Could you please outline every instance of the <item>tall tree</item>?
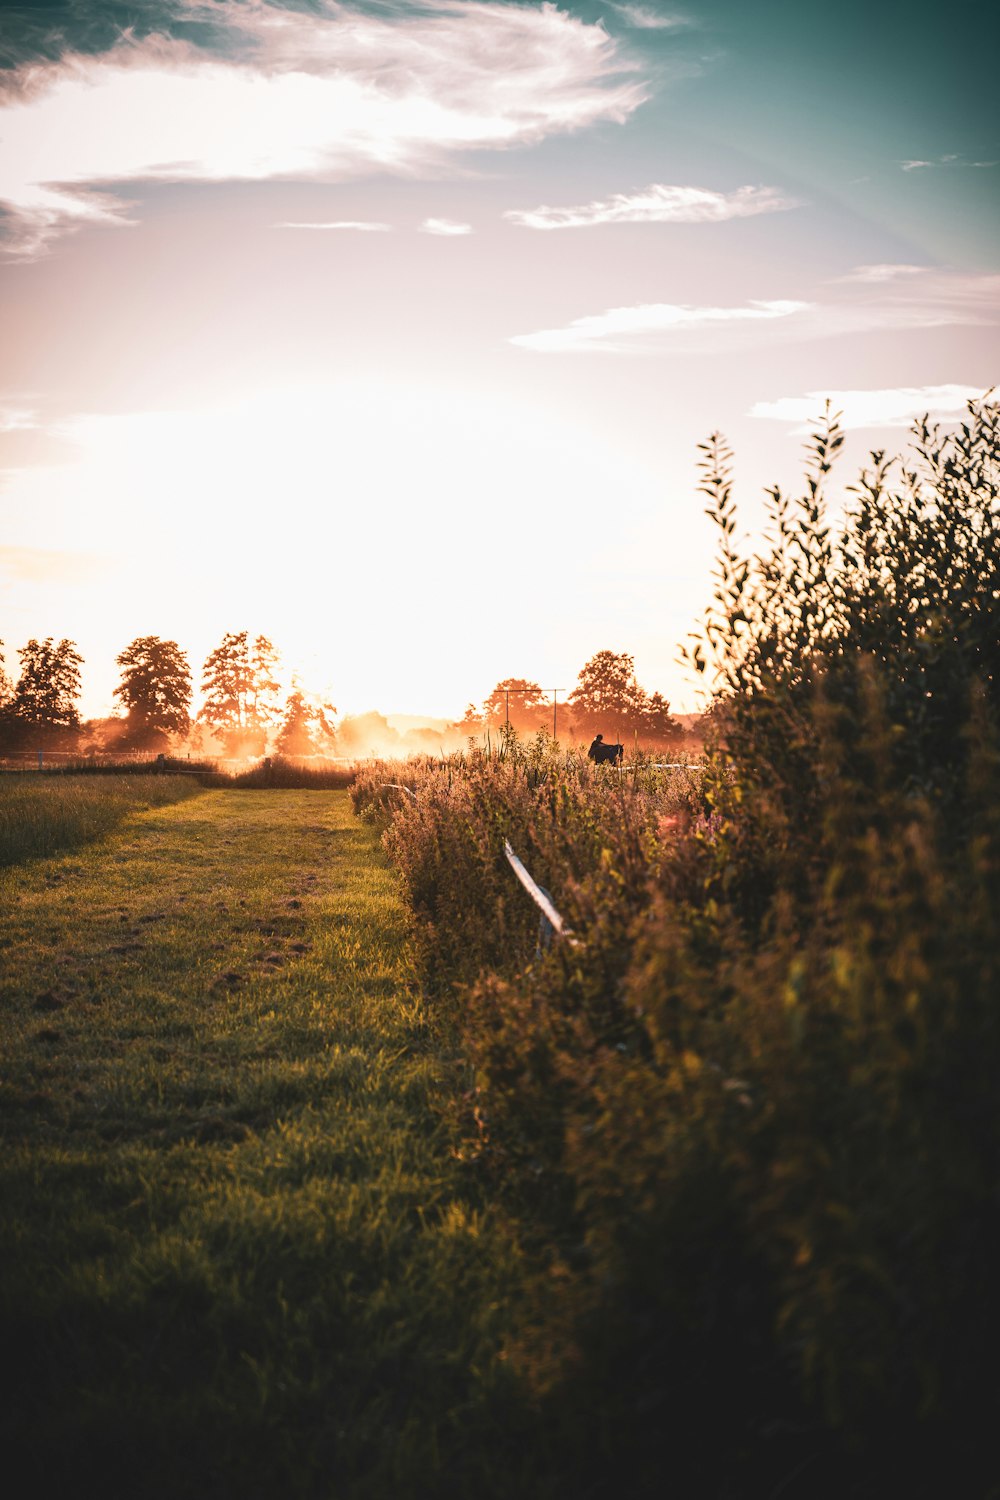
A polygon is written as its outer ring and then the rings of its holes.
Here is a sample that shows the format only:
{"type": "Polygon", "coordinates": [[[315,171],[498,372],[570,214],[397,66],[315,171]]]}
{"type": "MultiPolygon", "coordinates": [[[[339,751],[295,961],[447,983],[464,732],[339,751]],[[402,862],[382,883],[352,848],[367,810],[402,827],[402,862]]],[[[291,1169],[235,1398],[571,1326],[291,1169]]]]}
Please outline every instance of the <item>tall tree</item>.
{"type": "Polygon", "coordinates": [[[286,701],[283,720],[276,741],[276,748],[279,754],[293,756],[310,755],[332,747],[335,733],[331,719],[326,716],[336,712],[332,705],[309,702],[300,686],[296,682],[286,701]]]}
{"type": "Polygon", "coordinates": [[[127,711],[127,738],[130,743],[154,748],[165,744],[169,735],[185,733],[190,723],[189,714],[192,689],[190,669],[186,655],[175,642],[151,636],[135,639],[115,660],[122,669],[122,681],[113,692],[127,711]]]}
{"type": "Polygon", "coordinates": [[[586,735],[599,732],[607,736],[640,729],[647,696],[635,679],[634,658],[631,654],[600,650],[586,663],[579,673],[577,685],[569,697],[574,727],[586,735]]]}
{"type": "Polygon", "coordinates": [[[542,689],[538,684],[526,679],[513,677],[501,680],[483,702],[482,717],[487,726],[499,726],[507,721],[509,704],[509,722],[520,732],[533,732],[542,726],[547,726],[551,721],[551,705],[542,689]]]}
{"type": "MultiPolygon", "coordinates": [[[[13,715],[13,685],[0,659],[0,748],[12,747],[18,743],[18,727],[13,715]]],[[[0,640],[0,654],[3,650],[3,642],[0,640]]]]}
{"type": "Polygon", "coordinates": [[[252,676],[247,630],[237,633],[227,633],[205,661],[203,669],[202,692],[206,695],[198,717],[220,737],[229,749],[235,749],[246,737],[248,729],[248,705],[252,688],[252,676]]]}
{"type": "Polygon", "coordinates": [[[29,737],[40,745],[66,742],[74,736],[81,723],[77,705],[81,690],[80,667],[83,661],[74,643],[64,638],[56,644],[51,637],[41,642],[33,638],[18,653],[21,665],[20,675],[10,703],[10,712],[22,729],[22,737],[29,737]]]}
{"type": "Polygon", "coordinates": [[[251,727],[258,731],[264,731],[278,719],[280,711],[278,700],[281,685],[275,678],[275,671],[279,661],[279,653],[267,637],[259,635],[254,639],[250,652],[251,684],[248,705],[248,719],[251,727]]]}
{"type": "Polygon", "coordinates": [[[685,732],[681,723],[671,714],[669,702],[657,691],[646,697],[645,702],[642,706],[638,732],[643,738],[665,744],[676,743],[683,740],[685,732]]]}
{"type": "Polygon", "coordinates": [[[276,742],[276,748],[280,755],[301,756],[314,754],[317,748],[311,731],[316,719],[316,711],[307,702],[301,688],[295,687],[286,701],[284,718],[276,742]]]}
{"type": "Polygon", "coordinates": [[[231,753],[248,752],[261,753],[266,745],[267,730],[278,715],[277,695],[279,687],[274,675],[279,656],[271,642],[260,634],[251,644],[247,630],[237,633],[227,633],[218,647],[209,656],[204,664],[202,687],[205,698],[199,717],[209,727],[217,733],[231,753]]]}

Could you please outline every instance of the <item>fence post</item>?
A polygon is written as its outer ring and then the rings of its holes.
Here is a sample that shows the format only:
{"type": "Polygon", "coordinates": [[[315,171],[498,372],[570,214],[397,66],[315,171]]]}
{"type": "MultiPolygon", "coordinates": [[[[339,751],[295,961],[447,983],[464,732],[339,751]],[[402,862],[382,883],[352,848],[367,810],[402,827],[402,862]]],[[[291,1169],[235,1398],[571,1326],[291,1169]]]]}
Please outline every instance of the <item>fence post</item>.
{"type": "Polygon", "coordinates": [[[503,847],[505,856],[516,877],[543,914],[553,931],[561,937],[574,941],[562,918],[554,906],[548,894],[536,883],[514,851],[509,841],[505,837],[503,847]]]}

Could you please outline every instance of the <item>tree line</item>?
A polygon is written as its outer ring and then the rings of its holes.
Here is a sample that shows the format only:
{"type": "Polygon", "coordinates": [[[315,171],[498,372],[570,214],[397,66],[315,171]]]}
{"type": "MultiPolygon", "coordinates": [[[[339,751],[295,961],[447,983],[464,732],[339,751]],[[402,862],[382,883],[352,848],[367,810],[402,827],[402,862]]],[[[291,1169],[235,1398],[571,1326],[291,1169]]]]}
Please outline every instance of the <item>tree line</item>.
{"type": "Polygon", "coordinates": [[[552,697],[537,682],[517,677],[506,678],[497,683],[480,708],[470,703],[459,727],[470,731],[497,728],[509,722],[520,734],[555,729],[559,738],[587,739],[600,732],[606,739],[630,743],[636,738],[647,744],[669,745],[683,739],[685,728],[671,713],[670,705],[660,692],[649,692],[637,682],[633,654],[602,649],[583,665],[573,689],[554,707],[552,697]]]}
{"type": "MultiPolygon", "coordinates": [[[[15,683],[0,669],[0,750],[99,748],[116,752],[163,751],[182,742],[199,751],[217,746],[227,755],[263,755],[268,750],[295,756],[334,751],[336,740],[333,704],[318,703],[296,683],[284,697],[278,680],[279,652],[266,636],[245,631],[227,633],[205,660],[201,677],[202,706],[192,715],[194,684],[188,657],[177,642],[150,635],[135,638],[116,658],[121,678],[114,691],[121,713],[107,720],[84,723],[79,711],[83,659],[73,640],[31,639],[17,652],[21,669],[15,683]]],[[[471,735],[508,724],[522,734],[555,729],[561,738],[587,738],[599,732],[612,739],[664,745],[679,741],[685,732],[661,694],[648,692],[637,682],[632,654],[601,650],[585,663],[572,690],[559,702],[555,724],[551,699],[540,685],[524,677],[509,677],[499,681],[480,707],[470,704],[454,731],[471,735]]]]}
{"type": "Polygon", "coordinates": [[[333,705],[314,703],[297,684],[283,700],[276,674],[280,655],[268,637],[243,631],[227,633],[205,661],[201,678],[202,707],[192,716],[193,682],[188,656],[176,642],[155,636],[138,636],[115,658],[122,675],[114,693],[122,712],[110,720],[84,723],[79,712],[82,658],[73,640],[31,639],[18,652],[21,673],[13,684],[0,667],[0,749],[78,749],[89,733],[101,740],[101,748],[116,751],[165,751],[175,742],[191,741],[198,749],[211,734],[226,754],[263,754],[270,743],[281,754],[302,755],[333,747],[333,705]]]}

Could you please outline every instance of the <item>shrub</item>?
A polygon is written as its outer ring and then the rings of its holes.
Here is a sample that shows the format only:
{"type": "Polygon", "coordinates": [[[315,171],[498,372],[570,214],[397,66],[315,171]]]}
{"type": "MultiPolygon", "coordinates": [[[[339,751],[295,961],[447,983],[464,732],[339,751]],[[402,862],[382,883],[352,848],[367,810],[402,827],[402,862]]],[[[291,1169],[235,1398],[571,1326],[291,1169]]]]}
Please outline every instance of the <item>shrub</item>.
{"type": "Polygon", "coordinates": [[[963,1473],[965,1494],[992,1493],[971,1478],[1000,1391],[992,1357],[998,1321],[991,1260],[1000,1220],[1000,1138],[993,1096],[1000,1062],[998,903],[1000,892],[1000,552],[997,407],[983,400],[954,434],[918,425],[913,458],[892,465],[875,453],[835,534],[823,495],[842,434],[830,415],[810,446],[805,491],[795,502],[771,492],[771,545],[756,560],[738,555],[728,456],[720,439],[705,446],[704,489],[722,540],[714,605],[690,656],[716,679],[713,727],[701,777],[596,772],[540,746],[411,770],[412,798],[358,780],[356,804],[380,817],[426,935],[436,985],[461,984],[447,1013],[471,1072],[462,1151],[521,1212],[539,1264],[538,1319],[510,1352],[558,1437],[560,1475],[594,1493],[652,1494],[671,1475],[691,1492],[716,1495],[937,1494],[963,1473]],[[502,837],[512,840],[569,921],[576,939],[535,955],[531,915],[502,867],[502,837]]]}

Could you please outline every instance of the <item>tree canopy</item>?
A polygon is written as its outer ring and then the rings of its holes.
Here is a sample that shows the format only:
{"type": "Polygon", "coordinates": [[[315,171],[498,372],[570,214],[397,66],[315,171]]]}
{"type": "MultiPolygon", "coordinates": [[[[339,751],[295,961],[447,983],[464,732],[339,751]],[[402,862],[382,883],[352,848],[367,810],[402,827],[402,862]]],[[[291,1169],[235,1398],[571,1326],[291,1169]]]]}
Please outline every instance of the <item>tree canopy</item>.
{"type": "Polygon", "coordinates": [[[617,653],[605,648],[597,652],[580,671],[577,684],[568,699],[574,730],[586,736],[598,733],[615,738],[637,735],[648,740],[667,742],[683,736],[683,728],[671,714],[669,704],[659,692],[650,694],[637,682],[633,656],[626,652],[617,653]]]}
{"type": "Polygon", "coordinates": [[[287,698],[282,722],[277,736],[275,748],[279,754],[286,756],[302,756],[315,754],[322,749],[332,747],[335,735],[333,724],[326,714],[336,712],[330,705],[319,706],[309,701],[302,688],[296,685],[287,698]]]}
{"type": "Polygon", "coordinates": [[[127,713],[126,739],[138,747],[155,748],[165,743],[169,735],[183,735],[188,728],[192,689],[190,669],[186,655],[174,641],[165,641],[155,636],[137,637],[115,660],[122,669],[122,681],[113,693],[121,702],[127,713]]]}
{"type": "Polygon", "coordinates": [[[482,704],[483,723],[489,727],[497,727],[508,721],[519,732],[530,733],[551,723],[551,704],[547,695],[537,683],[520,677],[508,677],[499,682],[482,704]]]}
{"type": "Polygon", "coordinates": [[[18,652],[21,666],[18,681],[8,705],[8,719],[14,729],[14,738],[29,739],[40,747],[67,739],[79,728],[80,718],[77,704],[81,691],[80,667],[84,661],[73,642],[64,638],[57,643],[50,637],[42,641],[32,638],[18,652]]]}
{"type": "Polygon", "coordinates": [[[277,696],[279,686],[274,675],[279,655],[266,636],[258,635],[251,644],[248,631],[237,633],[228,633],[204,662],[202,688],[206,697],[198,718],[219,736],[230,753],[261,753],[265,747],[267,729],[278,715],[277,696]]]}

